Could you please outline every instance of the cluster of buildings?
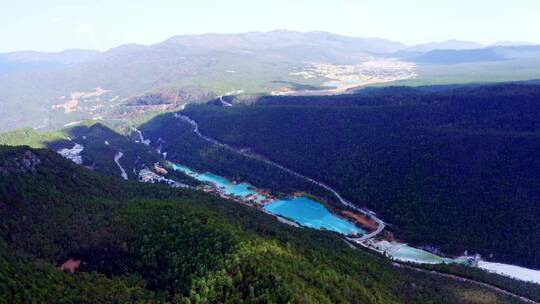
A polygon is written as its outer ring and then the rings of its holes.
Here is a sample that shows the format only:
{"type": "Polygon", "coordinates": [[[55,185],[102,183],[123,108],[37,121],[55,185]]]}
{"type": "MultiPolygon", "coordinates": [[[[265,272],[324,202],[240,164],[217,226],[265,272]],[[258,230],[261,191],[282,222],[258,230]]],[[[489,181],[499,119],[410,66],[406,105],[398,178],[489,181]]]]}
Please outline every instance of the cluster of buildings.
{"type": "Polygon", "coordinates": [[[81,165],[83,164],[83,160],[81,155],[80,155],[84,148],[83,146],[79,144],[75,144],[73,148],[69,149],[62,149],[58,151],[57,152],[63,157],[72,161],[77,164],[81,165]]]}
{"type": "Polygon", "coordinates": [[[139,181],[146,183],[159,184],[166,184],[174,188],[190,188],[190,186],[185,184],[180,183],[171,179],[169,179],[150,170],[145,168],[139,171],[139,181]]]}

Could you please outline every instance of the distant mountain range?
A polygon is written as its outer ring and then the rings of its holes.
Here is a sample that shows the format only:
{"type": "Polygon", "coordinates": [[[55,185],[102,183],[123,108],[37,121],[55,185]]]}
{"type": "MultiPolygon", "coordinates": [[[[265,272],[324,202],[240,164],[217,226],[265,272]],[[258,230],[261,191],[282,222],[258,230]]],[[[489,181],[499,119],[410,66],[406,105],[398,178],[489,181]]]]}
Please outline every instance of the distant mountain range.
{"type": "Polygon", "coordinates": [[[67,64],[82,62],[90,60],[96,57],[100,52],[95,50],[75,49],[71,49],[60,52],[48,52],[26,51],[21,51],[2,54],[0,55],[4,60],[9,61],[16,63],[48,62],[52,63],[67,64]]]}
{"type": "Polygon", "coordinates": [[[320,31],[306,32],[301,32],[281,30],[266,32],[251,32],[235,34],[218,34],[184,35],[175,36],[155,45],[126,44],[104,52],[84,49],[70,49],[58,52],[20,51],[5,53],[0,53],[0,60],[14,64],[46,63],[63,64],[78,63],[94,59],[101,54],[111,54],[147,50],[154,47],[161,47],[167,45],[176,45],[194,50],[203,51],[219,50],[224,51],[248,51],[282,49],[301,45],[315,47],[332,47],[336,48],[347,47],[353,50],[376,54],[390,54],[398,52],[419,53],[425,53],[436,50],[468,50],[499,46],[518,46],[535,45],[534,43],[511,41],[498,41],[491,45],[486,45],[471,41],[465,41],[453,39],[439,42],[432,42],[408,46],[400,42],[379,38],[370,38],[352,37],[320,31]]]}
{"type": "Polygon", "coordinates": [[[188,103],[205,101],[216,96],[239,92],[251,95],[323,89],[328,82],[351,86],[405,80],[412,84],[449,83],[453,82],[522,80],[540,77],[540,63],[521,63],[523,68],[516,67],[513,60],[532,60],[540,57],[535,46],[506,46],[482,48],[482,45],[472,42],[452,40],[409,47],[401,43],[384,39],[351,37],[324,32],[299,32],[280,30],[268,32],[253,32],[237,34],[215,34],[176,36],[154,45],[127,44],[104,52],[89,50],[68,50],[58,53],[49,53],[29,51],[0,54],[0,131],[27,126],[36,128],[53,129],[87,119],[110,119],[120,122],[132,119],[132,113],[139,115],[188,103]],[[499,74],[495,78],[491,66],[468,72],[461,68],[451,69],[431,66],[477,62],[493,62],[499,74]],[[164,96],[163,103],[153,107],[134,108],[132,99],[146,95],[164,96]],[[511,66],[500,66],[501,61],[513,62],[511,66]],[[396,64],[394,58],[400,58],[402,63],[396,64]]]}
{"type": "Polygon", "coordinates": [[[326,48],[326,57],[336,60],[351,56],[337,55],[338,51],[342,52],[346,49],[351,53],[356,54],[361,53],[377,55],[395,55],[401,58],[405,54],[423,54],[438,50],[469,50],[486,49],[498,47],[530,46],[534,43],[511,41],[499,41],[489,46],[471,41],[463,41],[454,39],[438,42],[425,43],[412,46],[408,46],[400,42],[379,38],[370,38],[352,37],[319,31],[307,32],[300,32],[284,30],[277,30],[268,32],[251,32],[235,34],[211,34],[174,36],[162,42],[153,45],[127,44],[102,52],[94,50],[78,49],[70,49],[58,52],[19,51],[0,54],[0,73],[6,73],[5,66],[26,68],[35,65],[66,65],[95,60],[99,61],[117,56],[138,53],[145,53],[155,50],[175,49],[186,54],[207,53],[218,51],[229,52],[242,52],[248,54],[256,51],[273,52],[271,51],[281,52],[288,49],[292,51],[308,51],[302,55],[308,59],[315,59],[325,52],[315,52],[314,49],[326,48]]]}
{"type": "Polygon", "coordinates": [[[476,49],[486,47],[479,43],[468,41],[450,40],[445,41],[428,43],[416,45],[405,49],[400,51],[413,52],[418,52],[423,53],[435,50],[446,49],[462,50],[471,49],[476,49]]]}
{"type": "Polygon", "coordinates": [[[540,58],[540,46],[528,45],[522,46],[497,46],[475,49],[461,49],[463,50],[454,49],[434,50],[412,58],[412,60],[418,63],[445,64],[452,64],[474,62],[480,62],[497,61],[517,59],[536,59],[540,58]]]}
{"type": "Polygon", "coordinates": [[[72,64],[79,63],[93,59],[99,54],[99,51],[92,50],[70,49],[58,53],[50,52],[22,51],[0,54],[0,72],[11,72],[24,69],[49,68],[72,64]]]}
{"type": "Polygon", "coordinates": [[[356,51],[376,53],[392,53],[400,50],[406,47],[403,43],[377,38],[367,38],[351,37],[324,32],[300,32],[281,30],[267,32],[252,32],[237,34],[210,34],[198,35],[176,36],[166,40],[161,44],[171,44],[180,45],[201,50],[226,50],[224,51],[239,50],[251,51],[260,50],[271,50],[291,48],[295,48],[299,46],[310,47],[325,47],[340,48],[344,47],[351,48],[351,51],[356,51]]]}
{"type": "Polygon", "coordinates": [[[527,42],[511,41],[506,40],[504,41],[500,41],[496,42],[491,46],[515,46],[532,45],[537,45],[534,43],[527,42]]]}

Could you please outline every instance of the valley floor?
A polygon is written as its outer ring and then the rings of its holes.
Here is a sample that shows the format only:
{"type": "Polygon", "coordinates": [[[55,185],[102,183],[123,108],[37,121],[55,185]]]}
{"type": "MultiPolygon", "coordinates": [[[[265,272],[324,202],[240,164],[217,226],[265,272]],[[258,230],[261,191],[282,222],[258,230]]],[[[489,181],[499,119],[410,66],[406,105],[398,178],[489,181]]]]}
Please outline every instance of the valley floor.
{"type": "MultiPolygon", "coordinates": [[[[468,265],[473,265],[491,272],[525,281],[540,283],[540,271],[505,264],[493,263],[482,261],[477,257],[460,257],[456,259],[441,258],[428,252],[408,246],[404,244],[394,242],[392,246],[382,249],[378,245],[382,242],[374,240],[380,237],[386,226],[383,220],[379,219],[372,211],[359,208],[344,199],[336,190],[325,184],[303,175],[283,166],[261,156],[250,152],[245,149],[237,149],[205,135],[200,132],[197,122],[185,115],[175,113],[175,117],[189,124],[193,127],[193,131],[201,138],[206,141],[247,157],[258,160],[315,184],[323,188],[332,193],[341,204],[347,209],[351,209],[373,222],[369,225],[365,226],[363,221],[354,221],[359,225],[366,228],[371,232],[358,237],[347,238],[352,242],[369,249],[377,251],[384,255],[397,261],[403,261],[423,264],[454,263],[462,263],[468,265]]],[[[295,223],[290,221],[286,221],[286,223],[295,223]]]]}

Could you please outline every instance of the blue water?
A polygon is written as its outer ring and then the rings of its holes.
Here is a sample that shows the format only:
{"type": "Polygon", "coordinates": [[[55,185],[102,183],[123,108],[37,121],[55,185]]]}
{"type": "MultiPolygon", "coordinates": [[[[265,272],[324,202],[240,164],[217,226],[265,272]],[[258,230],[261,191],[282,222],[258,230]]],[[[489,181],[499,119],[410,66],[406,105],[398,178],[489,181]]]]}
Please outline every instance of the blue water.
{"type": "Polygon", "coordinates": [[[415,248],[405,245],[403,245],[394,253],[390,255],[396,259],[401,261],[421,263],[424,264],[438,264],[447,262],[451,262],[451,260],[442,258],[423,250],[415,248]]]}
{"type": "MultiPolygon", "coordinates": [[[[318,229],[324,229],[340,233],[345,235],[366,234],[366,232],[352,223],[331,213],[324,205],[309,198],[305,197],[298,197],[274,201],[262,208],[275,215],[281,216],[291,220],[303,226],[318,229]]],[[[268,199],[264,195],[258,194],[253,186],[247,183],[242,183],[236,184],[223,177],[210,173],[198,173],[187,167],[177,164],[171,164],[174,170],[180,171],[202,182],[214,184],[216,186],[223,189],[225,194],[246,198],[247,196],[255,194],[257,201],[262,201],[268,199]]],[[[439,257],[426,251],[408,246],[407,244],[390,243],[386,241],[382,241],[379,245],[385,247],[391,257],[398,260],[426,264],[455,263],[467,264],[467,259],[463,258],[451,259],[439,257]]]]}
{"type": "Polygon", "coordinates": [[[179,164],[175,164],[171,163],[172,166],[174,170],[183,172],[184,173],[190,176],[192,176],[196,174],[196,173],[189,168],[179,164]]]}
{"type": "Polygon", "coordinates": [[[184,173],[202,182],[209,183],[213,184],[219,188],[222,188],[225,194],[232,196],[233,195],[239,197],[246,198],[251,195],[255,195],[257,201],[261,201],[267,198],[262,195],[258,194],[253,186],[247,183],[240,183],[236,184],[223,177],[210,173],[202,173],[200,174],[195,172],[189,168],[181,165],[176,164],[172,164],[173,169],[184,173]]]}
{"type": "Polygon", "coordinates": [[[394,259],[401,261],[418,263],[421,264],[430,264],[453,263],[467,264],[469,260],[465,257],[461,257],[454,259],[440,257],[429,252],[424,250],[408,246],[409,245],[397,242],[390,242],[383,240],[375,243],[375,247],[379,250],[381,250],[394,259]]]}
{"type": "Polygon", "coordinates": [[[288,199],[276,201],[264,207],[265,210],[274,214],[282,216],[286,218],[291,219],[303,226],[318,229],[324,229],[340,233],[345,235],[362,234],[366,232],[352,223],[333,214],[321,204],[306,197],[298,197],[296,198],[288,199]]]}
{"type": "MultiPolygon", "coordinates": [[[[366,232],[352,223],[333,214],[321,204],[306,197],[298,197],[289,199],[275,201],[263,207],[267,211],[273,214],[282,216],[286,218],[290,219],[303,226],[318,229],[324,229],[340,233],[345,235],[364,234],[366,232]]],[[[189,168],[178,164],[172,164],[173,169],[184,173],[202,182],[213,184],[220,188],[222,188],[225,194],[245,198],[250,195],[256,194],[256,201],[264,201],[266,197],[257,193],[254,187],[247,183],[243,183],[235,184],[223,177],[210,173],[199,173],[195,172],[189,168]]]]}

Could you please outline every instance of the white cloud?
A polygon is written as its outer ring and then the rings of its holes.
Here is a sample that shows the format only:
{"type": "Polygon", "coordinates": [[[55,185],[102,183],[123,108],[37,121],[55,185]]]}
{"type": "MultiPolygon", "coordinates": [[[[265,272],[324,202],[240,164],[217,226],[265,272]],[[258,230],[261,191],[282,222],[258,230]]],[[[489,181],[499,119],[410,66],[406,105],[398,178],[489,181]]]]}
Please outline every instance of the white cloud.
{"type": "Polygon", "coordinates": [[[93,32],[95,28],[94,25],[90,24],[83,24],[78,28],[78,32],[81,33],[88,33],[93,32]]]}

